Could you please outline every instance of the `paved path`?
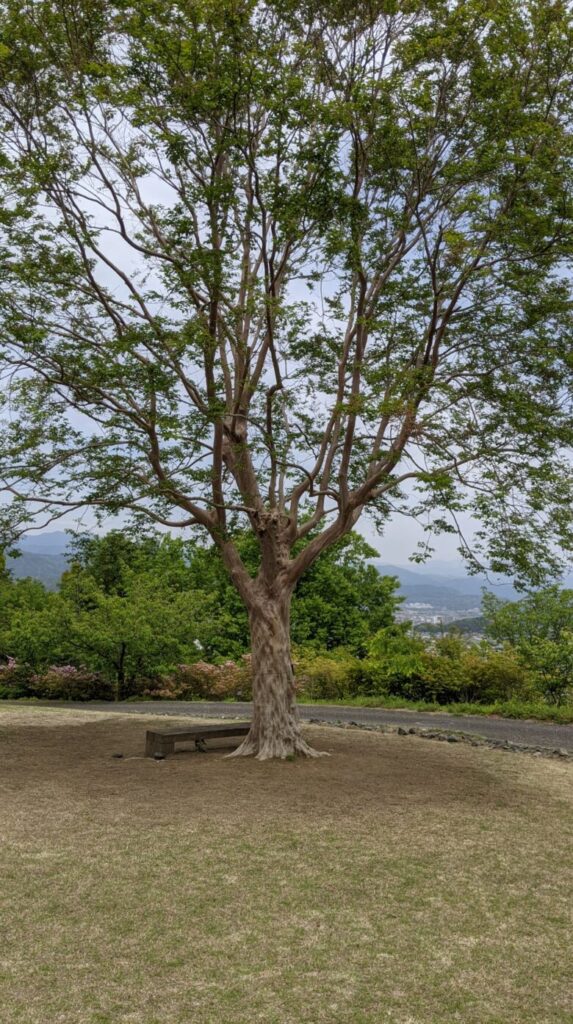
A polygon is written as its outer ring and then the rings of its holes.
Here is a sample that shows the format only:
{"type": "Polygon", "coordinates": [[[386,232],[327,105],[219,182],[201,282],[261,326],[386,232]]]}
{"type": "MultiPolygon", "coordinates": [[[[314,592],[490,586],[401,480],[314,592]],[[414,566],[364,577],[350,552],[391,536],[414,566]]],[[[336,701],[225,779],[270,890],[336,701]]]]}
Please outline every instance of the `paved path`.
{"type": "MultiPolygon", "coordinates": [[[[481,716],[458,716],[445,713],[434,713],[399,710],[364,708],[349,706],[299,705],[301,716],[304,720],[317,719],[326,722],[352,722],[368,725],[419,726],[425,728],[447,730],[479,735],[487,738],[554,749],[562,748],[573,752],[573,724],[561,725],[530,720],[518,720],[481,716]]],[[[193,702],[173,701],[160,701],[122,703],[116,706],[109,703],[42,702],[43,705],[80,708],[84,710],[114,710],[132,714],[159,714],[169,716],[183,715],[216,718],[249,718],[252,707],[250,703],[193,702]]]]}

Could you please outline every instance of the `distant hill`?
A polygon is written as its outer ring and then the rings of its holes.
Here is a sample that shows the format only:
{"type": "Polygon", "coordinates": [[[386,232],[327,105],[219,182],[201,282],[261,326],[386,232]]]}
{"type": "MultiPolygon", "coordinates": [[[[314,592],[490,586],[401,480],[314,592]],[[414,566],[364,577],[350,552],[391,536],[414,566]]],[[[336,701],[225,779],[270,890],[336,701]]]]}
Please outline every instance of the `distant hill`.
{"type": "Polygon", "coordinates": [[[61,555],[52,556],[35,552],[23,552],[19,558],[7,558],[6,563],[14,578],[19,579],[29,577],[37,579],[49,590],[56,590],[62,574],[66,569],[67,563],[65,556],[61,555]]]}
{"type": "Polygon", "coordinates": [[[44,533],[26,535],[18,541],[17,548],[20,553],[18,557],[8,557],[6,561],[7,567],[16,579],[30,577],[40,580],[48,590],[56,590],[62,574],[67,567],[66,551],[70,542],[69,535],[62,531],[53,531],[44,533]]]}
{"type": "Polygon", "coordinates": [[[31,532],[23,536],[16,545],[19,550],[34,553],[52,555],[63,555],[67,550],[70,544],[70,535],[64,531],[48,531],[43,533],[37,533],[31,532]]]}
{"type": "Polygon", "coordinates": [[[401,566],[377,562],[376,566],[382,574],[396,576],[400,582],[400,595],[404,597],[406,604],[428,604],[431,610],[445,609],[463,612],[480,606],[483,588],[493,592],[502,599],[515,600],[519,596],[510,581],[490,579],[484,576],[472,576],[464,575],[463,566],[452,565],[458,572],[445,575],[432,571],[431,566],[412,569],[401,566]]]}
{"type": "MultiPolygon", "coordinates": [[[[376,562],[376,567],[381,574],[397,577],[400,582],[399,595],[405,599],[400,612],[418,626],[424,626],[437,617],[443,617],[444,624],[452,619],[456,619],[455,626],[465,618],[464,614],[480,607],[483,589],[503,600],[517,600],[524,595],[515,590],[510,579],[482,574],[468,576],[462,563],[451,563],[435,561],[425,566],[409,567],[376,562]]],[[[463,631],[479,632],[482,628],[475,617],[460,625],[463,631]]],[[[563,587],[573,589],[573,576],[569,575],[560,582],[563,587]]],[[[435,623],[438,631],[445,627],[441,624],[435,623]]]]}
{"type": "MultiPolygon", "coordinates": [[[[404,597],[406,605],[428,605],[428,618],[433,612],[447,610],[460,613],[460,619],[465,612],[480,606],[482,589],[487,589],[503,599],[514,600],[520,597],[508,579],[488,578],[484,575],[467,576],[462,563],[434,561],[425,566],[414,567],[395,565],[378,561],[374,563],[381,574],[398,577],[400,584],[400,595],[404,597]]],[[[56,590],[61,576],[68,564],[66,552],[70,544],[70,537],[65,531],[50,531],[26,534],[18,543],[19,558],[7,558],[7,565],[15,578],[32,577],[38,579],[49,589],[56,590]]],[[[573,577],[569,576],[563,582],[564,586],[573,588],[573,577]]],[[[415,618],[421,620],[421,608],[415,618]]]]}

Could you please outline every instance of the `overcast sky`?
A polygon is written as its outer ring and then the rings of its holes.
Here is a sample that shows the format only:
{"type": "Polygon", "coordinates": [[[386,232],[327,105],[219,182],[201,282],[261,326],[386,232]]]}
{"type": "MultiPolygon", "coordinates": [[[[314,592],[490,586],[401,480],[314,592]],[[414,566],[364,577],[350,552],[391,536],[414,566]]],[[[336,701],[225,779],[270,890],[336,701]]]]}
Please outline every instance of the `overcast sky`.
{"type": "MultiPolygon", "coordinates": [[[[427,540],[422,527],[412,520],[398,517],[387,525],[384,534],[380,534],[367,516],[363,514],[356,528],[376,550],[381,561],[392,564],[407,565],[410,555],[416,551],[418,543],[427,540]]],[[[43,533],[70,529],[88,532],[105,532],[122,526],[126,520],[122,518],[111,518],[101,527],[96,526],[93,514],[90,509],[85,510],[68,515],[38,531],[43,533]]],[[[427,564],[430,568],[433,561],[446,561],[457,562],[461,561],[458,551],[459,538],[448,535],[434,539],[435,553],[427,564]]],[[[468,530],[468,537],[471,537],[471,521],[467,517],[462,527],[468,530]]],[[[185,535],[189,535],[189,531],[185,531],[185,535]]],[[[174,535],[178,532],[173,530],[174,535]]]]}
{"type": "MultiPolygon", "coordinates": [[[[394,564],[407,564],[410,555],[416,551],[419,543],[424,543],[428,540],[421,525],[410,519],[399,517],[389,523],[383,535],[379,534],[367,517],[363,517],[359,522],[357,528],[379,553],[382,561],[394,564]]],[[[458,552],[460,541],[457,536],[444,535],[433,539],[431,545],[435,550],[432,560],[461,562],[461,558],[458,552]]],[[[472,536],[471,522],[468,517],[462,525],[468,531],[467,540],[472,536]]],[[[427,563],[431,567],[431,561],[427,563]]]]}

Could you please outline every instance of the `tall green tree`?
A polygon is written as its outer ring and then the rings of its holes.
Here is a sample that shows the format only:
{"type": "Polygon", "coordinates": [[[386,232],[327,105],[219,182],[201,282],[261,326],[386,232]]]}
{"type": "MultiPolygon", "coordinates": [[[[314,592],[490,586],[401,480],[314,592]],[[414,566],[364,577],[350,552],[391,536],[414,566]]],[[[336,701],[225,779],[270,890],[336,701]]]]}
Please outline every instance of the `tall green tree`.
{"type": "Polygon", "coordinates": [[[56,609],[56,595],[48,593],[40,581],[29,578],[15,580],[7,573],[0,581],[0,661],[15,658],[36,668],[56,658],[59,653],[60,625],[56,609]]]}
{"type": "Polygon", "coordinates": [[[573,632],[573,590],[564,589],[554,585],[529,594],[519,601],[505,601],[488,592],[484,593],[482,607],[488,636],[497,641],[508,643],[516,647],[543,639],[557,642],[563,632],[573,632]]]}
{"type": "Polygon", "coordinates": [[[151,531],[139,537],[128,531],[114,530],[103,536],[88,534],[76,536],[71,546],[73,562],[70,571],[61,578],[61,594],[84,612],[85,637],[89,637],[90,628],[96,629],[96,605],[101,609],[100,619],[105,616],[105,607],[111,610],[121,633],[122,621],[137,623],[140,614],[141,635],[137,642],[140,653],[139,667],[131,658],[131,682],[136,674],[153,674],[159,664],[165,666],[202,657],[208,660],[237,657],[248,650],[249,639],[247,618],[241,615],[242,605],[228,578],[215,546],[204,547],[199,544],[151,531]],[[150,634],[149,653],[145,658],[144,622],[151,629],[172,637],[171,654],[163,653],[161,662],[153,661],[152,651],[159,647],[150,634]],[[98,594],[96,604],[85,597],[89,593],[98,594]],[[154,612],[155,600],[158,610],[154,612]]]}
{"type": "Polygon", "coordinates": [[[198,611],[207,603],[203,594],[179,591],[170,586],[168,580],[152,572],[136,572],[124,566],[121,572],[121,585],[107,594],[92,576],[78,568],[67,574],[61,589],[57,611],[62,630],[61,649],[71,661],[85,665],[100,672],[113,683],[115,698],[119,700],[135,692],[142,681],[170,668],[175,664],[195,660],[198,655],[196,647],[202,618],[198,611]]]}
{"type": "Polygon", "coordinates": [[[564,455],[571,443],[571,181],[572,13],[564,0],[376,0],[351,4],[333,0],[142,0],[1,0],[2,242],[1,260],[2,353],[9,396],[0,456],[8,528],[16,532],[39,511],[49,518],[89,505],[103,516],[123,510],[174,527],[200,525],[218,546],[227,571],[248,612],[254,665],[254,710],[251,731],[236,753],[267,757],[313,753],[300,734],[289,645],[291,596],[300,576],[368,510],[382,526],[397,513],[425,515],[431,530],[456,529],[459,512],[471,508],[484,524],[478,539],[495,569],[538,580],[555,566],[555,541],[571,549],[572,470],[564,455]],[[234,541],[236,526],[250,527],[259,549],[258,570],[252,577],[234,541]]]}
{"type": "Polygon", "coordinates": [[[402,600],[396,594],[400,583],[395,577],[381,576],[376,567],[367,561],[378,555],[358,533],[349,533],[335,544],[307,569],[297,584],[292,603],[292,639],[295,644],[320,650],[344,647],[359,655],[366,654],[370,640],[377,632],[393,623],[396,609],[402,600]]]}
{"type": "MultiPolygon", "coordinates": [[[[383,576],[368,562],[378,554],[357,532],[346,535],[324,552],[323,556],[309,567],[298,581],[292,597],[291,637],[295,645],[321,650],[344,646],[358,654],[365,654],[370,638],[381,628],[393,622],[396,609],[401,600],[395,595],[400,583],[393,577],[383,576]]],[[[197,546],[190,553],[190,569],[193,581],[192,586],[215,598],[216,606],[226,611],[229,620],[224,636],[218,636],[216,629],[212,629],[206,651],[207,655],[234,653],[225,643],[241,644],[241,653],[248,651],[250,643],[248,617],[239,595],[231,582],[217,545],[197,546]]],[[[260,564],[260,548],[251,531],[245,531],[234,538],[241,560],[252,577],[256,577],[260,564]]]]}
{"type": "Polygon", "coordinates": [[[518,652],[523,662],[536,674],[539,685],[547,700],[559,704],[573,691],[573,591],[555,585],[535,592],[516,602],[503,601],[490,594],[484,594],[483,607],[487,633],[493,639],[513,646],[518,652]]]}
{"type": "MultiPolygon", "coordinates": [[[[192,542],[150,529],[143,534],[128,530],[113,529],[104,535],[89,533],[72,533],[69,548],[69,558],[72,568],[81,570],[91,576],[101,590],[106,594],[125,594],[126,571],[136,576],[140,574],[156,575],[159,586],[177,591],[188,591],[193,588],[194,578],[190,568],[197,545],[192,542]]],[[[66,581],[66,574],[63,575],[62,586],[66,581]]]]}

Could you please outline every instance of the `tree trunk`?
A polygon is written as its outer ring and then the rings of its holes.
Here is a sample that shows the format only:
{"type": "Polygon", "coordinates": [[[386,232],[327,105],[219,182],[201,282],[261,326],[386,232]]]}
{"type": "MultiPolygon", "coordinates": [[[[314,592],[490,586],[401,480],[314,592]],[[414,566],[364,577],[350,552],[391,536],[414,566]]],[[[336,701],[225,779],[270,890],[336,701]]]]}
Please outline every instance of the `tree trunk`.
{"type": "Polygon", "coordinates": [[[119,659],[116,665],[116,670],[115,701],[119,702],[124,695],[125,681],[125,664],[126,644],[123,642],[120,649],[119,659]]]}
{"type": "Polygon", "coordinates": [[[294,671],[291,659],[290,642],[290,592],[282,599],[272,598],[254,603],[249,610],[253,675],[253,717],[250,731],[239,747],[228,756],[254,756],[258,759],[284,758],[297,755],[312,757],[322,756],[322,752],[317,751],[308,745],[301,735],[298,711],[296,704],[294,671]]]}

